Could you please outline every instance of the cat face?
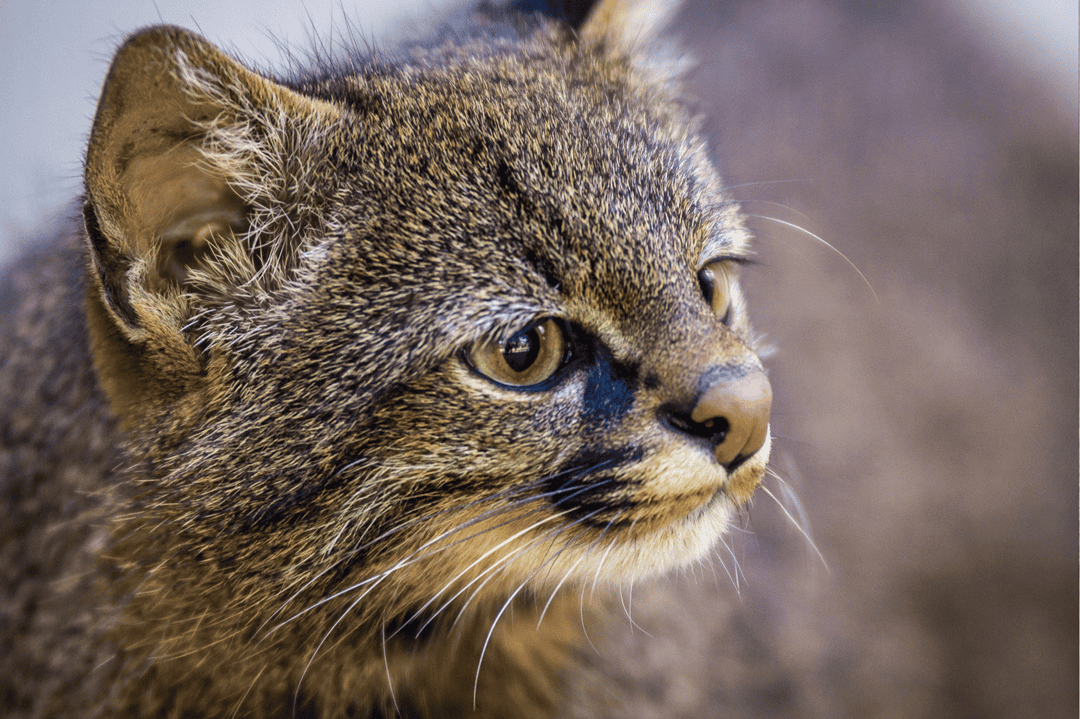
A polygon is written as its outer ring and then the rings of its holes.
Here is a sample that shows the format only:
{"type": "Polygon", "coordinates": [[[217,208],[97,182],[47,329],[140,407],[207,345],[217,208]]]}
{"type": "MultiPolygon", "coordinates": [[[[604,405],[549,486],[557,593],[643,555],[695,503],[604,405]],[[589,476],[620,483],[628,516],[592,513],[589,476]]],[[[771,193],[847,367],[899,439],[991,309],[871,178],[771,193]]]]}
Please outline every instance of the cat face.
{"type": "MultiPolygon", "coordinates": [[[[357,209],[320,286],[352,289],[351,307],[362,303],[374,286],[391,298],[371,317],[374,323],[400,303],[425,318],[418,327],[406,317],[390,334],[410,333],[439,360],[375,405],[378,446],[360,452],[382,456],[378,466],[399,462],[409,489],[427,497],[426,502],[410,499],[409,516],[465,505],[473,509],[446,512],[442,530],[457,538],[459,525],[491,511],[501,522],[517,512],[523,516],[475,541],[479,553],[536,524],[513,542],[515,576],[536,572],[559,579],[569,570],[591,577],[605,561],[608,576],[637,577],[697,558],[710,546],[735,506],[748,498],[765,470],[767,406],[748,409],[761,435],[743,465],[717,459],[714,436],[688,417],[711,386],[762,374],[752,351],[744,303],[736,282],[739,261],[746,256],[746,234],[691,137],[680,132],[687,119],[654,98],[627,93],[614,99],[579,78],[594,76],[595,67],[575,73],[569,59],[551,68],[510,64],[470,92],[454,70],[410,79],[410,92],[403,97],[393,83],[368,83],[350,99],[365,123],[395,128],[374,146],[358,132],[345,145],[358,154],[347,165],[367,169],[381,159],[380,174],[366,176],[347,204],[357,209]],[[567,77],[561,93],[520,99],[542,77],[567,77]],[[493,110],[514,102],[521,121],[506,123],[493,110]],[[419,186],[402,199],[399,188],[419,186]],[[412,172],[424,166],[423,184],[412,172]],[[386,243],[387,234],[408,241],[386,243]],[[445,139],[423,143],[424,134],[445,139]]],[[[330,302],[316,316],[333,316],[330,302]]]]}
{"type": "Polygon", "coordinates": [[[169,531],[157,537],[181,568],[187,559],[228,569],[230,581],[289,592],[384,589],[406,607],[489,591],[498,595],[608,577],[627,581],[693,561],[708,551],[737,507],[747,501],[766,470],[771,389],[758,359],[737,279],[748,241],[735,207],[726,200],[687,115],[662,85],[595,45],[554,34],[513,54],[487,45],[441,51],[447,56],[358,74],[305,78],[286,87],[251,74],[193,35],[159,28],[129,40],[111,71],[88,153],[87,223],[100,291],[92,300],[97,360],[107,391],[134,438],[139,470],[152,478],[131,501],[139,532],[169,531]],[[169,88],[169,102],[137,107],[139,83],[169,88]]]}

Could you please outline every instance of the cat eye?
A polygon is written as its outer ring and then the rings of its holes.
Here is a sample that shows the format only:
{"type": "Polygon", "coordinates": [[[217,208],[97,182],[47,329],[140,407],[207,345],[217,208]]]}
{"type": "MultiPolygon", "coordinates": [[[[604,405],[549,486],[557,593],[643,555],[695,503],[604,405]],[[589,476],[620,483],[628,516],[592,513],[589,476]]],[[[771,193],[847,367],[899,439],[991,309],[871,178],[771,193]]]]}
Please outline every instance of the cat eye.
{"type": "Polygon", "coordinates": [[[566,357],[566,338],[562,325],[556,320],[548,318],[518,331],[500,344],[495,342],[478,342],[467,353],[468,362],[480,373],[495,382],[516,387],[527,387],[539,384],[549,379],[563,364],[566,357]]]}
{"type": "Polygon", "coordinates": [[[698,273],[699,286],[706,301],[717,316],[725,324],[730,324],[732,311],[731,302],[732,279],[726,261],[712,261],[704,266],[698,273]]]}

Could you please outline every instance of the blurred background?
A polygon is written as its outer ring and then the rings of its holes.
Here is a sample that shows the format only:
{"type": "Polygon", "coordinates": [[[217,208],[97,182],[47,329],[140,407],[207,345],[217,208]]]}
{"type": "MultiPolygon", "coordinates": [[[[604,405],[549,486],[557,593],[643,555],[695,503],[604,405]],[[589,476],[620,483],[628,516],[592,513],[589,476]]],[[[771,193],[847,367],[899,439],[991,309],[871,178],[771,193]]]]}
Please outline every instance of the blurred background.
{"type": "MultiPolygon", "coordinates": [[[[698,64],[688,81],[730,189],[751,217],[760,263],[744,273],[756,323],[777,348],[767,362],[774,385],[774,477],[765,484],[781,503],[761,492],[713,563],[633,591],[633,620],[617,622],[603,636],[593,672],[607,675],[622,690],[599,698],[584,689],[572,715],[630,717],[1076,717],[1078,713],[1078,237],[1077,4],[1073,2],[933,2],[929,0],[687,0],[674,29],[698,64]],[[807,528],[826,563],[786,517],[780,503],[807,528]]],[[[324,40],[351,27],[376,38],[404,14],[424,15],[430,6],[364,2],[345,13],[337,0],[209,3],[140,0],[51,4],[0,0],[0,237],[0,260],[78,193],[81,151],[111,51],[130,29],[161,21],[185,25],[262,66],[282,67],[281,44],[306,45],[313,27],[324,40]]]]}

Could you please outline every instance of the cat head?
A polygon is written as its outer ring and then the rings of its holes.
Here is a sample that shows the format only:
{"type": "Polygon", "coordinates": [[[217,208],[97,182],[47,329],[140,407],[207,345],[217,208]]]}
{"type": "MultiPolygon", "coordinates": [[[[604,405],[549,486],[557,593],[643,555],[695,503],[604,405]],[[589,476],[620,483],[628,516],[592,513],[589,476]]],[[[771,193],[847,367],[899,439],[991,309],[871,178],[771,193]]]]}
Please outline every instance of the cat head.
{"type": "Polygon", "coordinates": [[[643,50],[649,28],[620,3],[604,2],[577,23],[489,16],[476,35],[404,54],[321,64],[285,82],[255,74],[189,31],[157,26],[130,37],[114,59],[99,103],[86,160],[85,222],[91,261],[89,308],[95,363],[110,400],[132,440],[131,508],[124,516],[126,534],[168,553],[170,567],[255,597],[383,584],[404,607],[479,585],[494,593],[609,577],[627,581],[693,561],[706,553],[766,472],[770,392],[737,279],[749,238],[735,205],[726,196],[668,66],[643,50]]]}

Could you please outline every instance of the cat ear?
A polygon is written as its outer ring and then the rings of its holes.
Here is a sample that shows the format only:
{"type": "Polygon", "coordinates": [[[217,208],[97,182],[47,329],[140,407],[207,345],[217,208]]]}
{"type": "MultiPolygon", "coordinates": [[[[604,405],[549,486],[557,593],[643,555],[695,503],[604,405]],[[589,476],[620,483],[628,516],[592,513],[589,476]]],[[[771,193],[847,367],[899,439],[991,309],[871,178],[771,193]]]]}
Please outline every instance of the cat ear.
{"type": "Polygon", "coordinates": [[[522,0],[529,6],[570,25],[583,40],[596,42],[608,52],[617,53],[648,74],[662,81],[680,79],[689,68],[687,58],[662,32],[681,6],[681,0],[522,0]]]}
{"type": "Polygon", "coordinates": [[[624,47],[632,47],[657,36],[674,15],[680,4],[680,0],[599,0],[592,3],[583,23],[579,29],[583,35],[614,41],[624,47]]]}
{"type": "Polygon", "coordinates": [[[318,131],[335,123],[338,113],[332,105],[307,98],[248,70],[197,35],[172,27],[153,27],[131,36],[117,53],[104,84],[86,153],[84,218],[91,259],[90,316],[97,360],[112,368],[101,373],[111,397],[116,384],[131,384],[122,374],[139,374],[131,363],[145,359],[159,364],[179,378],[198,371],[197,353],[184,329],[192,316],[192,276],[217,271],[218,285],[248,286],[256,275],[265,275],[261,264],[288,255],[288,248],[273,247],[274,242],[294,242],[295,231],[270,238],[264,236],[276,223],[296,225],[304,219],[286,216],[303,203],[306,184],[296,167],[297,146],[327,133],[318,131]],[[259,238],[249,237],[249,225],[259,227],[259,238]]]}
{"type": "Polygon", "coordinates": [[[510,6],[520,11],[535,12],[560,20],[584,35],[612,40],[623,46],[632,45],[656,36],[675,13],[682,0],[518,0],[510,6]]]}

